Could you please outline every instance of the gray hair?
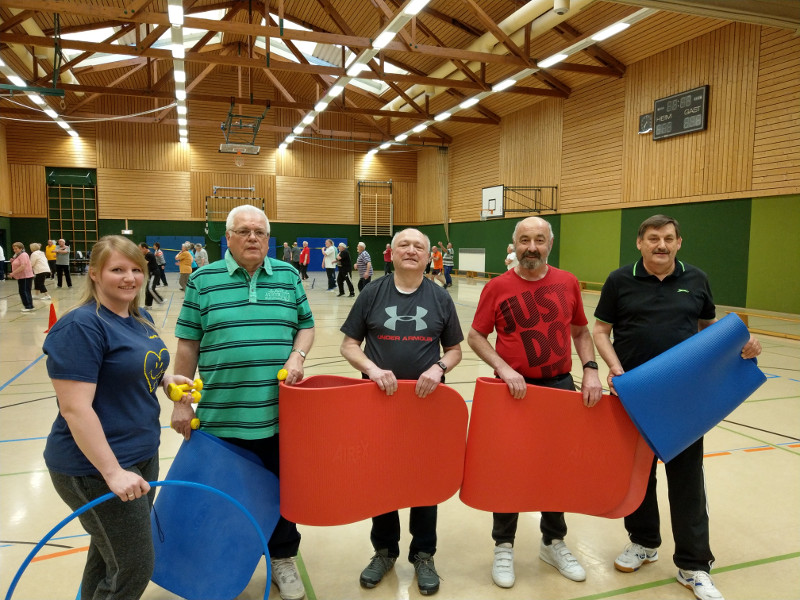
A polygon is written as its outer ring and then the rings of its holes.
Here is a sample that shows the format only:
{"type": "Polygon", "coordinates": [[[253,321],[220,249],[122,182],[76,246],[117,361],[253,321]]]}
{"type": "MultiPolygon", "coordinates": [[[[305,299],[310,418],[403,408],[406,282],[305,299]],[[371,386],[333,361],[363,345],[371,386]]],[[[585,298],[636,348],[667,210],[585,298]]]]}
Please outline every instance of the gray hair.
{"type": "Polygon", "coordinates": [[[268,235],[270,232],[270,224],[266,214],[264,211],[250,204],[244,204],[246,205],[241,205],[234,208],[229,212],[226,221],[226,231],[232,230],[234,225],[235,219],[240,213],[251,213],[256,214],[263,218],[265,222],[265,229],[268,235]]]}

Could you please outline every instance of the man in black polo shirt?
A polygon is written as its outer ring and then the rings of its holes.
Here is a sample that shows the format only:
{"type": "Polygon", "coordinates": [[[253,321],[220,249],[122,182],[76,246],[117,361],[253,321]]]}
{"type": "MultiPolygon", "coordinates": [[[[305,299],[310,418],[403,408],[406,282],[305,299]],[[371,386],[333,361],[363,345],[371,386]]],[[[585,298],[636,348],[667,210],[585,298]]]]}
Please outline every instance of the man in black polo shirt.
{"type": "MultiPolygon", "coordinates": [[[[596,321],[593,332],[596,347],[609,368],[608,386],[614,393],[613,378],[655,357],[715,322],[715,308],[706,273],[675,258],[682,242],[678,221],[668,216],[656,215],[645,220],[638,230],[637,247],[643,257],[634,264],[625,266],[611,273],[604,284],[595,313],[596,321]],[[613,328],[613,344],[610,336],[613,328]]],[[[702,437],[665,465],[669,492],[675,553],[672,559],[679,570],[677,580],[702,600],[723,600],[709,575],[714,558],[710,548],[707,506],[703,470],[703,441],[702,437]]],[[[615,567],[621,572],[634,572],[644,564],[656,561],[661,540],[656,488],[656,459],[654,458],[645,498],[639,508],[624,519],[630,542],[615,561],[615,567]]],[[[741,352],[743,358],[754,358],[762,351],[759,342],[752,336],[741,352]]]]}

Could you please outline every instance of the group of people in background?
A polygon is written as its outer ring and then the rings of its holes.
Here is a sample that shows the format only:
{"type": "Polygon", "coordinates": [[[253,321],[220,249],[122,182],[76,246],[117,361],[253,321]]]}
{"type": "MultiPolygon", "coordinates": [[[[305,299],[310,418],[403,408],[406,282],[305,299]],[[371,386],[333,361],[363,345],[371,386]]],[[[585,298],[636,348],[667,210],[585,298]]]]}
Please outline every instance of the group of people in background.
{"type": "MultiPolygon", "coordinates": [[[[35,310],[34,300],[47,301],[51,299],[44,280],[57,278],[57,287],[61,288],[65,278],[67,287],[72,287],[72,282],[70,274],[70,257],[71,249],[64,239],[59,239],[57,243],[53,240],[48,240],[44,250],[40,243],[34,242],[29,245],[30,253],[26,252],[24,244],[20,242],[13,242],[8,279],[17,279],[19,295],[22,305],[22,312],[30,312],[35,310]]],[[[0,281],[6,278],[5,265],[6,259],[4,251],[0,246],[0,281]]]]}

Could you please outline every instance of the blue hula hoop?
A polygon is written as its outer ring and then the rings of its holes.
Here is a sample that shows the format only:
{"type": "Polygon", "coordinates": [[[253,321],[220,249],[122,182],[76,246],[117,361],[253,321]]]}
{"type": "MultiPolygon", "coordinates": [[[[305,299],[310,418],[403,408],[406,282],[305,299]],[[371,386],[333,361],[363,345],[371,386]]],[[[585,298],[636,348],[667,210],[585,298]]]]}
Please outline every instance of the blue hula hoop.
{"type": "MultiPolygon", "coordinates": [[[[31,551],[21,565],[10,585],[4,600],[11,600],[14,590],[22,575],[39,550],[65,525],[77,517],[98,505],[117,496],[113,492],[109,492],[78,509],[59,523],[44,536],[41,540],[31,551]]],[[[194,482],[166,480],[162,481],[148,482],[151,487],[166,487],[170,486],[187,487],[207,490],[227,500],[239,509],[249,520],[256,530],[263,546],[265,556],[269,557],[268,543],[259,524],[248,510],[237,500],[226,493],[207,485],[194,482]]],[[[270,579],[268,571],[264,596],[264,600],[268,600],[270,589],[270,579]]],[[[267,570],[271,567],[267,561],[267,570]]]]}

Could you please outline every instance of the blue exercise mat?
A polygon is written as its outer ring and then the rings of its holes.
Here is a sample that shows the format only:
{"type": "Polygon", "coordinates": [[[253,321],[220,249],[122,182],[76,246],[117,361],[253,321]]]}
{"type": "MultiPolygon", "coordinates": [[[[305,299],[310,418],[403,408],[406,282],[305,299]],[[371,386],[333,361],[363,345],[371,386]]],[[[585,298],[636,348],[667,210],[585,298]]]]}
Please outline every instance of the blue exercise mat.
{"type": "MultiPolygon", "coordinates": [[[[155,565],[152,582],[188,600],[234,599],[247,587],[264,551],[263,544],[247,518],[223,499],[191,488],[166,488],[161,490],[155,501],[151,522],[155,551],[155,565]]],[[[194,431],[189,441],[183,441],[165,480],[180,480],[201,483],[225,492],[237,500],[250,512],[261,527],[265,538],[269,540],[280,515],[278,478],[264,467],[256,455],[201,431],[194,431]]],[[[266,586],[270,586],[270,561],[267,555],[266,586]]]]}
{"type": "Polygon", "coordinates": [[[635,425],[658,457],[664,462],[668,462],[718,424],[765,382],[766,378],[758,367],[755,359],[741,359],[741,350],[750,338],[747,328],[738,316],[732,313],[690,338],[613,380],[614,386],[624,406],[635,425]]]}

